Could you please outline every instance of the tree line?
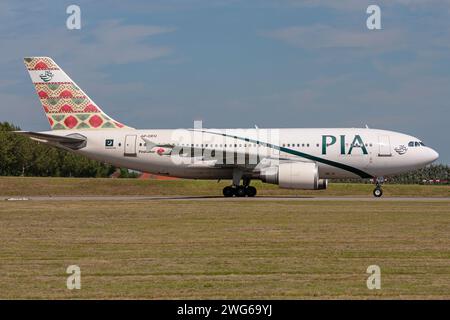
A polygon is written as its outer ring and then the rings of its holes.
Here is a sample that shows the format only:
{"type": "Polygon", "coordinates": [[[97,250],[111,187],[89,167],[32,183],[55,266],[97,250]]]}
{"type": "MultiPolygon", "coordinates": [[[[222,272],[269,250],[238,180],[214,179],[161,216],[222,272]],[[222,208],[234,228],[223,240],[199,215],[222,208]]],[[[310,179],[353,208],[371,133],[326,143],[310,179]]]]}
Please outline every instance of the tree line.
{"type": "Polygon", "coordinates": [[[75,154],[34,141],[29,138],[10,132],[21,129],[12,124],[5,122],[0,122],[0,175],[5,176],[42,176],[65,177],[108,177],[117,169],[113,166],[91,160],[75,154]]]}
{"type": "Polygon", "coordinates": [[[436,164],[437,165],[432,164],[424,168],[394,176],[388,178],[388,182],[393,183],[399,183],[403,184],[414,183],[426,184],[431,183],[446,184],[450,184],[450,168],[448,165],[436,164]]]}
{"type": "MultiPolygon", "coordinates": [[[[125,169],[118,169],[113,166],[86,158],[81,156],[34,141],[29,138],[10,132],[21,129],[12,124],[5,122],[0,122],[0,176],[42,176],[65,177],[108,177],[117,170],[121,171],[120,177],[135,177],[138,175],[125,169]]],[[[421,169],[388,178],[387,181],[394,183],[429,183],[430,180],[438,180],[442,183],[448,183],[450,179],[450,166],[439,164],[437,165],[431,165],[421,169]]]]}

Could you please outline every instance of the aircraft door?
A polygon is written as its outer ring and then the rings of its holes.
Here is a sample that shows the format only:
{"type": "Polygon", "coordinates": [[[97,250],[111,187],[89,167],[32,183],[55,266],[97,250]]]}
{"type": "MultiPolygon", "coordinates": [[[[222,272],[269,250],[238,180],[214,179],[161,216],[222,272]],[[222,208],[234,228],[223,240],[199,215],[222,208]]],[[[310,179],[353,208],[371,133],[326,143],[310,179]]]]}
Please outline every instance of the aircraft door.
{"type": "Polygon", "coordinates": [[[379,147],[379,151],[378,156],[381,157],[388,157],[392,156],[391,150],[390,139],[388,135],[381,135],[379,136],[378,137],[379,147]]]}
{"type": "Polygon", "coordinates": [[[125,139],[124,152],[124,156],[132,157],[136,157],[137,156],[136,151],[136,145],[137,135],[126,135],[125,139]]]}

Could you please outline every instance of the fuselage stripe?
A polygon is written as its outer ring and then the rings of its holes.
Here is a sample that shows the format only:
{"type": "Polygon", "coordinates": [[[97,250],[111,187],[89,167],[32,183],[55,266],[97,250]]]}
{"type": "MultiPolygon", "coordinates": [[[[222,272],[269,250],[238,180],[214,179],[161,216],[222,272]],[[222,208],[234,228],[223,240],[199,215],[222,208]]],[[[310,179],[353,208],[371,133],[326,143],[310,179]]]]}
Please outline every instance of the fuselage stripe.
{"type": "Polygon", "coordinates": [[[266,147],[278,150],[283,152],[301,157],[307,159],[319,162],[328,165],[351,172],[363,178],[373,178],[373,176],[357,168],[344,164],[330,160],[321,158],[316,156],[294,150],[284,147],[279,146],[272,144],[248,138],[243,138],[238,136],[230,135],[224,133],[208,132],[210,131],[190,129],[193,131],[197,131],[210,134],[221,135],[225,137],[229,137],[239,139],[243,141],[246,141],[266,146],[266,147]]]}

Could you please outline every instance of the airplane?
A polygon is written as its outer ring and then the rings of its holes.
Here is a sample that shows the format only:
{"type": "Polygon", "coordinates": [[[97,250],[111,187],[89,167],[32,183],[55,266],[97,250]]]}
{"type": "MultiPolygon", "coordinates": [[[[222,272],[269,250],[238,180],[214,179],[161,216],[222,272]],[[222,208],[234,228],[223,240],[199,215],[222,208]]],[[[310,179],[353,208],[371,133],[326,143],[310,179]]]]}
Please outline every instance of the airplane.
{"type": "Polygon", "coordinates": [[[27,57],[24,61],[52,130],[43,132],[21,131],[16,132],[37,141],[116,166],[159,175],[190,179],[227,179],[233,182],[222,190],[225,197],[254,197],[258,191],[250,184],[252,180],[260,180],[266,183],[275,184],[282,188],[306,190],[327,189],[328,180],[349,178],[372,179],[375,185],[373,192],[374,197],[381,197],[384,177],[424,167],[438,159],[439,154],[416,137],[392,131],[366,128],[282,128],[265,129],[256,127],[248,129],[207,129],[195,122],[193,129],[135,129],[111,118],[49,57],[27,57]]]}

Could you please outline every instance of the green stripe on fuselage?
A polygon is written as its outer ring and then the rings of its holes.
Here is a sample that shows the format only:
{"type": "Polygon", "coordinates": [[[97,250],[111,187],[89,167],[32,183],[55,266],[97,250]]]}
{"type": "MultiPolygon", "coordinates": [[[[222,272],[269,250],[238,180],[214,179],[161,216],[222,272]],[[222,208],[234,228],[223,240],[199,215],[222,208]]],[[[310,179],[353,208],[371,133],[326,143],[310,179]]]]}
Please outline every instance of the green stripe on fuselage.
{"type": "Polygon", "coordinates": [[[264,142],[247,138],[237,137],[239,136],[230,135],[222,133],[211,132],[200,130],[191,129],[191,131],[199,131],[205,133],[213,134],[217,135],[221,135],[225,137],[235,138],[240,140],[254,143],[258,144],[290,154],[298,156],[307,159],[325,164],[353,173],[363,178],[373,178],[373,176],[357,168],[344,164],[330,160],[321,158],[316,156],[305,153],[287,148],[264,142]]]}

